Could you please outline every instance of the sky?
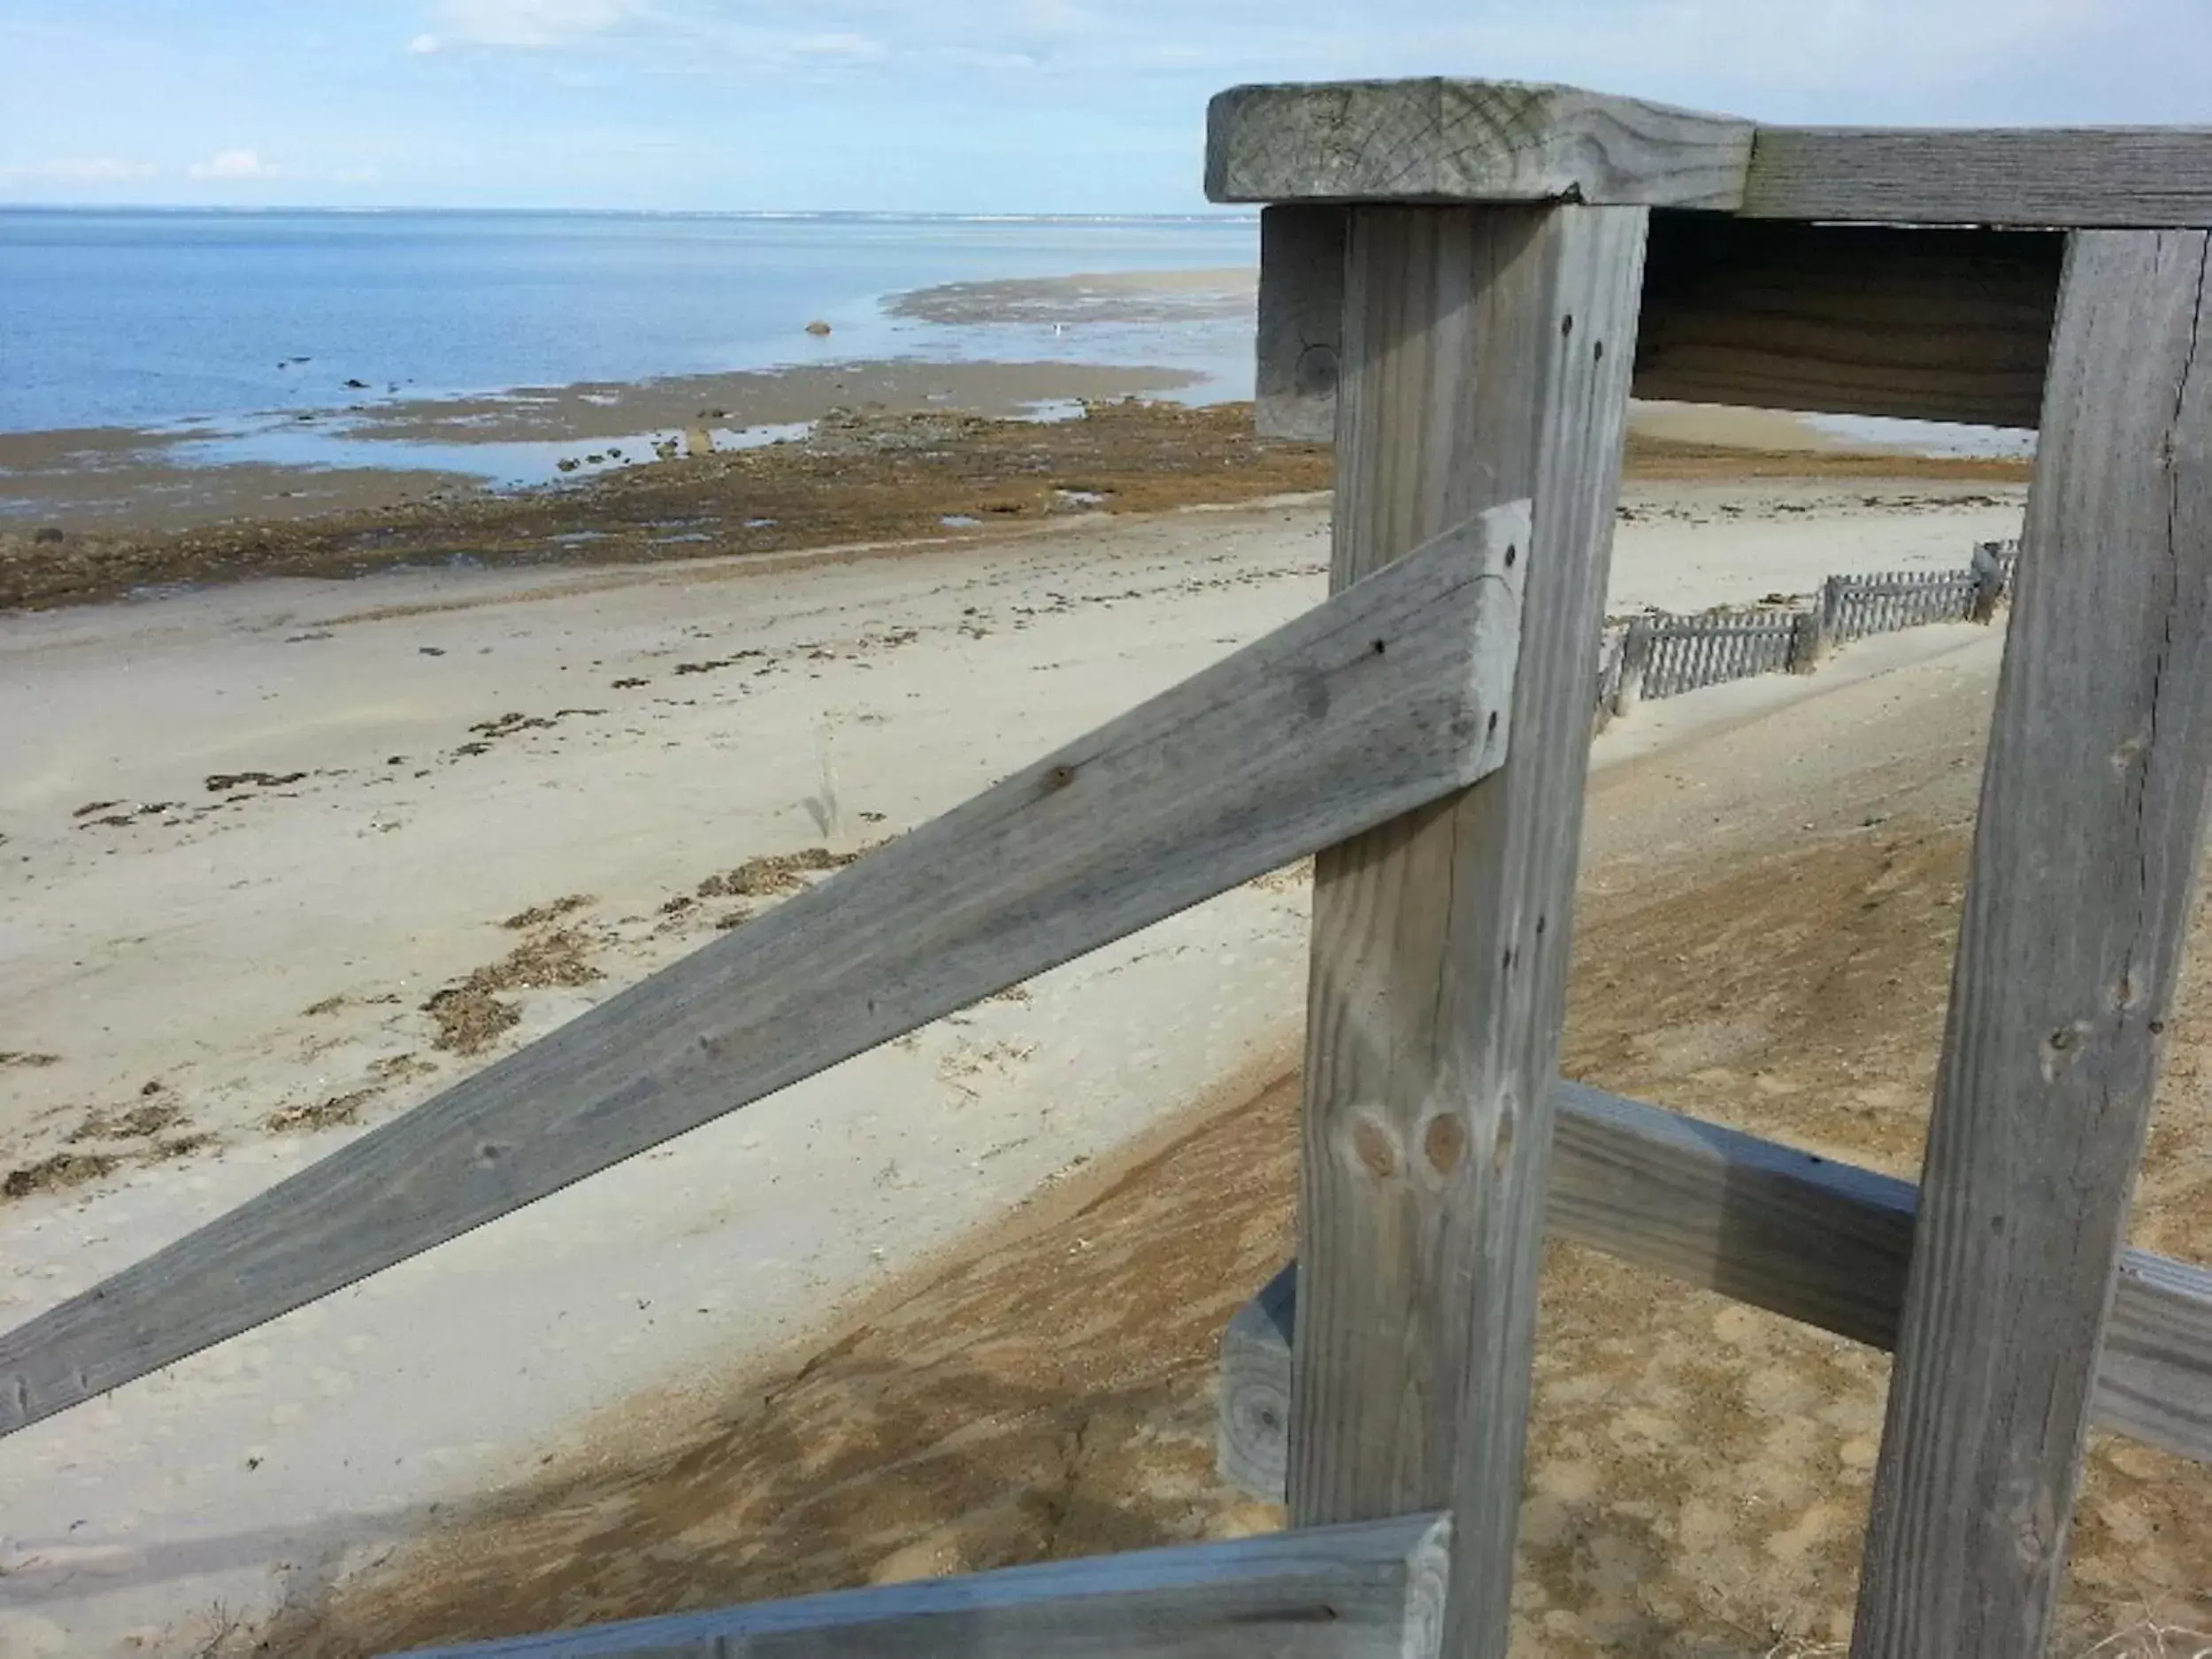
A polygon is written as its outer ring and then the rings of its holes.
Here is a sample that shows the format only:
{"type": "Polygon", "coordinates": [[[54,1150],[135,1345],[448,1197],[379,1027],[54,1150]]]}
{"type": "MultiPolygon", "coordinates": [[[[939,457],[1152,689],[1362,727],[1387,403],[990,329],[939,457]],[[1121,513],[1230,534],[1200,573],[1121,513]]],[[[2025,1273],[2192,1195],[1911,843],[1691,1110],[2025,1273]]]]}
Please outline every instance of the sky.
{"type": "Polygon", "coordinates": [[[1555,81],[1776,121],[1919,124],[2212,123],[2212,0],[0,0],[0,202],[1090,213],[1203,211],[1201,168],[1205,100],[1236,82],[1431,74],[1555,81]]]}

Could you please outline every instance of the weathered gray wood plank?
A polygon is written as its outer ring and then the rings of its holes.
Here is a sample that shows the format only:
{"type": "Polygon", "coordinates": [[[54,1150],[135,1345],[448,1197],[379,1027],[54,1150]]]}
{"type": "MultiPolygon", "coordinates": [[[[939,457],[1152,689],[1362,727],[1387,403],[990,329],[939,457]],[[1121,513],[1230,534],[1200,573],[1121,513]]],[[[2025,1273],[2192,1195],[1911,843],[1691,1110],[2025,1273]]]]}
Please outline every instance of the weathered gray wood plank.
{"type": "Polygon", "coordinates": [[[1749,122],[1563,86],[1431,78],[1415,80],[1240,86],[1215,96],[1209,108],[1206,188],[1214,202],[1462,202],[1495,204],[1569,201],[1590,204],[1667,205],[1731,209],[1740,200],[1754,133],[1749,122]]]}
{"type": "Polygon", "coordinates": [[[1334,207],[1293,204],[1269,207],[1262,213],[1260,281],[1257,300],[1255,421],[1260,435],[1318,442],[1333,442],[1335,391],[1339,379],[1347,215],[1334,207]]]}
{"type": "Polygon", "coordinates": [[[1409,558],[1001,784],[0,1340],[0,1432],[12,1431],[327,1294],[967,1003],[1488,774],[1505,754],[1530,520],[1525,499],[1454,524],[1409,558]]]}
{"type": "Polygon", "coordinates": [[[1153,1550],[634,1621],[574,1631],[417,1651],[416,1659],[1435,1659],[1450,1525],[1443,1516],[1413,1516],[1187,1547],[1153,1550]]]}
{"type": "Polygon", "coordinates": [[[2059,228],[2212,227],[2212,128],[2169,127],[1979,129],[1777,127],[1555,85],[1420,77],[1408,80],[1241,86],[1217,95],[1210,105],[1206,183],[1210,198],[1223,202],[1519,203],[1553,201],[1714,210],[1760,219],[1913,226],[2000,226],[2059,228]]]}
{"type": "MultiPolygon", "coordinates": [[[[1913,1184],[1574,1083],[1555,1085],[1556,1121],[1548,1224],[1555,1236],[1874,1347],[1893,1348],[1910,1260],[1918,1190],[1913,1184]]],[[[2212,1270],[2131,1249],[2124,1257],[2096,1389],[2094,1411],[2099,1425],[2184,1456],[2212,1463],[2212,1270]]],[[[1225,1479],[1254,1495],[1279,1500],[1285,1492],[1287,1443],[1283,1406],[1289,1383],[1297,1286],[1294,1262],[1238,1312],[1223,1337],[1218,1409],[1219,1470],[1225,1479]]]]}
{"type": "Polygon", "coordinates": [[[1359,209],[1350,223],[1333,579],[1340,587],[1377,570],[1481,501],[1512,493],[1540,502],[1529,545],[1513,757],[1485,784],[1326,851],[1317,863],[1304,1112],[1302,1250],[1310,1265],[1294,1389],[1290,1505],[1301,1525],[1448,1507],[1455,1524],[1446,1647],[1455,1655],[1502,1656],[1522,1471],[1549,1127],[1549,1084],[1556,1064],[1591,718],[1590,688],[1611,542],[1646,216],[1639,208],[1359,209]]]}
{"type": "Polygon", "coordinates": [[[2140,127],[1983,129],[1762,127],[1758,127],[1740,211],[1757,217],[1926,225],[2000,225],[2062,227],[2212,227],[2212,127],[2140,127]]]}
{"type": "MultiPolygon", "coordinates": [[[[1632,395],[1645,398],[2033,427],[2038,419],[2064,239],[2055,233],[1803,225],[1755,221],[1692,212],[1654,213],[1632,395]]],[[[1325,442],[1333,435],[1334,375],[1344,294],[1340,224],[1348,209],[1302,204],[1269,209],[1263,219],[1258,429],[1263,434],[1325,442]],[[1270,230],[1278,214],[1297,234],[1270,230]]]]}
{"type": "Polygon", "coordinates": [[[2068,259],[2014,612],[1997,697],[1924,1173],[1922,1212],[1889,1397],[1853,1649],[1858,1659],[2015,1659],[2043,1651],[2061,1580],[2101,1352],[2201,854],[2212,745],[2212,238],[2200,232],[2089,232],[2076,236],[2068,259]]]}

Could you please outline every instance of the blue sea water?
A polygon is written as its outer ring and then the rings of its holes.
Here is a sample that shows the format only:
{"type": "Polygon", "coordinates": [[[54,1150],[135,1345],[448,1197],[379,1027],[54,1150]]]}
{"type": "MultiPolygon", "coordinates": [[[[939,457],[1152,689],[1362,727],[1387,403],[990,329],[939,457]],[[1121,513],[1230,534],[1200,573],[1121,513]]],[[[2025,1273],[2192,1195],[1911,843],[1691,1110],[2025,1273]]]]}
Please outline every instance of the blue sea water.
{"type": "Polygon", "coordinates": [[[1192,324],[956,328],[890,316],[885,296],[947,282],[1094,272],[1249,266],[1256,262],[1257,223],[1248,219],[1107,219],[401,211],[0,210],[0,431],[145,426],[343,404],[367,396],[434,396],[880,357],[1041,358],[1194,367],[1220,378],[1222,396],[1248,393],[1249,319],[1192,324]],[[803,333],[818,317],[833,326],[826,341],[803,333]]]}

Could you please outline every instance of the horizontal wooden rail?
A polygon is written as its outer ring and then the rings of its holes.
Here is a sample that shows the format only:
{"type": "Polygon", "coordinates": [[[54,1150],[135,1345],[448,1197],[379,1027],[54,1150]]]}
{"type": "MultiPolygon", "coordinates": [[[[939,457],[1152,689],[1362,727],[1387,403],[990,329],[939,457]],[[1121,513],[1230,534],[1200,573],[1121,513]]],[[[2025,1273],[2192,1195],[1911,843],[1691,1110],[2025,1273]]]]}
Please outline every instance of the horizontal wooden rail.
{"type": "Polygon", "coordinates": [[[413,1659],[1430,1659],[1437,1653],[1449,1533],[1448,1517],[1420,1515],[1074,1561],[419,1651],[413,1659]]]}
{"type": "Polygon", "coordinates": [[[2171,127],[1971,129],[1779,127],[1557,85],[1430,77],[1416,79],[1240,86],[1217,95],[1209,107],[1206,189],[1215,202],[1526,203],[1559,201],[1702,210],[1767,219],[1903,225],[2147,227],[2212,227],[2212,128],[2171,127]]]}
{"type": "MultiPolygon", "coordinates": [[[[1652,214],[1632,395],[1642,398],[2034,427],[2039,419],[2042,381],[2055,311],[2063,239],[2056,234],[1767,223],[1689,212],[1652,214]]],[[[1327,443],[1333,436],[1336,369],[1341,345],[1345,208],[1294,202],[1263,212],[1255,419],[1262,434],[1327,443]]]]}
{"type": "MultiPolygon", "coordinates": [[[[1886,1350],[1893,1345],[1913,1240],[1918,1190],[1913,1184],[1583,1086],[1556,1084],[1556,1130],[1548,1217],[1557,1234],[1683,1281],[1886,1350]]],[[[2212,1462],[2212,1270],[2131,1250],[2123,1266],[2095,1397],[2101,1425],[2198,1461],[2212,1462]]],[[[1220,1468],[1225,1478],[1255,1494],[1279,1499],[1284,1486],[1291,1336],[1295,1318],[1294,1263],[1235,1315],[1224,1338],[1219,1409],[1220,1468]]]]}
{"type": "Polygon", "coordinates": [[[1505,757],[1531,519],[1525,499],[1481,513],[1269,635],[347,1147],[166,1248],[0,1339],[0,1432],[11,1432],[273,1318],[1012,984],[1480,780],[1505,757]]]}

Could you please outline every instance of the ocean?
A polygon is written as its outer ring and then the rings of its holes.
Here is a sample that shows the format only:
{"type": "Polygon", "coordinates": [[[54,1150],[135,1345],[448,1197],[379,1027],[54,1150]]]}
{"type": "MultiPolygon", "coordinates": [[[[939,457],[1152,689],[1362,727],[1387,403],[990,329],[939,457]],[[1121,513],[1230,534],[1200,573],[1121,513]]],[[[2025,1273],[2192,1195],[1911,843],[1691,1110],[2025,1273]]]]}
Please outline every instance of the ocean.
{"type": "Polygon", "coordinates": [[[887,296],[950,282],[1087,273],[1249,266],[1257,262],[1256,219],[1109,219],[403,211],[0,210],[0,431],[162,426],[348,403],[364,396],[427,396],[864,358],[1058,360],[1196,368],[1219,396],[1249,395],[1250,319],[958,326],[892,315],[887,296]],[[803,333],[816,319],[833,326],[826,340],[803,333]]]}

